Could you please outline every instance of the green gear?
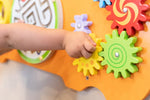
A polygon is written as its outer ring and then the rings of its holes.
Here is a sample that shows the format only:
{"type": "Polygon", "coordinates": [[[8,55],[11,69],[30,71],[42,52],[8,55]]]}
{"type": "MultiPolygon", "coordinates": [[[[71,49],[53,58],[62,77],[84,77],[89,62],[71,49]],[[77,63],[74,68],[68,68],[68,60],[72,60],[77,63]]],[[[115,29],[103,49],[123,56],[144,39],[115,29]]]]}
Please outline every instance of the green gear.
{"type": "Polygon", "coordinates": [[[103,51],[98,54],[103,57],[104,57],[104,59],[101,64],[103,66],[107,64],[108,65],[107,72],[108,73],[114,72],[115,79],[116,78],[118,78],[122,76],[124,78],[130,77],[130,73],[134,73],[138,71],[138,67],[135,64],[142,62],[142,58],[138,57],[136,53],[142,50],[142,48],[140,47],[135,47],[134,44],[136,43],[137,39],[136,37],[132,37],[128,38],[126,31],[124,31],[119,35],[117,30],[114,30],[112,34],[113,35],[105,35],[105,37],[107,41],[107,43],[101,42],[101,45],[103,49],[103,51]]]}

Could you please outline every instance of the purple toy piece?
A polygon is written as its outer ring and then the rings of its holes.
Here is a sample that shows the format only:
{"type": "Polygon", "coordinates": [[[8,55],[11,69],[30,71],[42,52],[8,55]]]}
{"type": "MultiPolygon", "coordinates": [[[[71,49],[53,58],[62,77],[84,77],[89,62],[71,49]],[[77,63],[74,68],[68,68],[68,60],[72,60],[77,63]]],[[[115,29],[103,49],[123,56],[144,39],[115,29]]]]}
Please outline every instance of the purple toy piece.
{"type": "Polygon", "coordinates": [[[91,33],[91,29],[90,31],[89,26],[93,25],[92,24],[92,21],[87,21],[88,17],[88,15],[87,14],[84,14],[80,15],[76,15],[74,16],[75,22],[76,23],[73,23],[70,25],[76,29],[73,31],[82,31],[88,34],[91,33]]]}

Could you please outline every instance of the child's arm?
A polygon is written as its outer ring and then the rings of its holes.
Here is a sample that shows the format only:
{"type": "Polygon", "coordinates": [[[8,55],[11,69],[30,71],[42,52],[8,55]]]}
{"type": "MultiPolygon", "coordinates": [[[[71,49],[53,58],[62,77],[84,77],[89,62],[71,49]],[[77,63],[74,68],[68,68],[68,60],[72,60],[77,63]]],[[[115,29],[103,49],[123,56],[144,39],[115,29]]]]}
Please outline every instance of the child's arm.
{"type": "Polygon", "coordinates": [[[80,32],[70,32],[65,30],[59,29],[48,29],[35,26],[27,24],[20,23],[17,23],[13,24],[6,24],[0,25],[0,48],[11,48],[23,50],[61,50],[65,49],[68,54],[72,57],[78,58],[79,57],[83,56],[87,58],[90,57],[93,52],[94,52],[96,44],[93,41],[86,33],[80,32]]]}

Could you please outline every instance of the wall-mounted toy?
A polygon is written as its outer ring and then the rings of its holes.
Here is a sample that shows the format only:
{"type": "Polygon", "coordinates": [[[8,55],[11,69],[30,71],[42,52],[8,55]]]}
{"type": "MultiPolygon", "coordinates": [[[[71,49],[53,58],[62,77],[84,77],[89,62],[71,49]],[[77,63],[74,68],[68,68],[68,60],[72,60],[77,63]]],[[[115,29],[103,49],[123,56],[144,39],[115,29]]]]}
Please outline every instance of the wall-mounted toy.
{"type": "Polygon", "coordinates": [[[108,5],[111,5],[111,1],[109,0],[92,0],[95,1],[99,1],[100,2],[99,5],[100,8],[104,8],[108,5]]]}
{"type": "MultiPolygon", "coordinates": [[[[107,100],[143,100],[149,94],[150,86],[150,66],[149,56],[150,54],[150,43],[149,39],[150,35],[150,24],[149,20],[146,24],[146,31],[140,31],[136,36],[138,40],[134,46],[135,41],[135,37],[125,38],[129,36],[123,35],[120,31],[121,35],[117,35],[113,34],[112,36],[107,35],[108,38],[104,42],[103,51],[102,55],[108,52],[107,45],[111,45],[116,42],[109,42],[110,40],[114,41],[119,39],[123,40],[120,43],[122,47],[124,47],[127,53],[131,55],[124,55],[124,49],[114,49],[114,53],[110,54],[110,58],[104,55],[102,61],[98,60],[94,57],[95,62],[99,62],[98,64],[102,66],[106,61],[106,66],[104,66],[102,70],[96,70],[96,72],[91,70],[92,72],[91,74],[89,70],[85,73],[85,77],[83,74],[84,72],[77,72],[78,67],[79,68],[78,64],[82,64],[77,62],[76,66],[73,66],[74,59],[68,56],[66,52],[62,50],[55,52],[55,55],[49,59],[48,59],[42,63],[38,64],[31,64],[21,59],[19,54],[17,50],[13,50],[0,56],[0,62],[2,63],[8,60],[11,60],[19,62],[39,69],[48,72],[58,75],[63,79],[65,86],[72,89],[77,91],[81,91],[89,87],[94,87],[100,90],[104,95],[107,100]],[[110,66],[106,59],[113,59],[110,64],[112,64],[112,61],[119,62],[119,60],[123,62],[127,60],[123,58],[132,59],[128,61],[123,68],[122,66],[121,72],[119,73],[120,68],[114,68],[110,66]],[[140,53],[136,54],[141,49],[137,47],[141,47],[144,49],[140,53]],[[114,71],[114,74],[113,73],[107,74],[106,71],[108,68],[108,72],[114,71]],[[115,77],[121,76],[125,78],[120,78],[116,79],[114,78],[115,73],[115,77]],[[143,60],[143,62],[138,64],[135,63],[141,62],[141,57],[143,60]],[[130,75],[130,73],[132,77],[126,78],[130,75]],[[125,73],[128,69],[130,72],[125,73]],[[133,72],[137,72],[132,75],[133,72]],[[113,39],[118,37],[118,39],[113,39]],[[131,42],[126,42],[129,41],[131,42]]],[[[64,6],[63,11],[64,9],[64,24],[65,22],[64,29],[67,30],[72,30],[73,28],[67,26],[70,25],[70,16],[77,14],[75,13],[80,13],[85,12],[93,16],[89,19],[92,20],[95,26],[92,27],[95,34],[97,38],[103,38],[106,34],[111,32],[113,30],[109,27],[112,24],[105,20],[109,12],[105,9],[95,9],[94,4],[98,6],[98,2],[94,3],[93,0],[72,0],[68,4],[68,0],[61,0],[63,4],[64,6]],[[67,9],[70,8],[72,9],[67,9]]],[[[135,18],[134,12],[137,7],[130,6],[129,8],[129,4],[133,4],[136,2],[139,2],[139,0],[131,0],[128,4],[129,0],[116,0],[117,9],[121,14],[125,14],[124,18],[126,19],[127,15],[131,12],[131,17],[135,18]],[[122,10],[128,13],[123,13],[120,9],[121,3],[123,3],[122,10]],[[118,1],[122,1],[120,2],[118,4],[118,1]]],[[[40,6],[34,6],[34,8],[42,10],[41,6],[42,4],[46,5],[48,0],[19,0],[17,1],[28,2],[34,1],[39,2],[37,1],[43,2],[40,6]]],[[[56,2],[56,3],[50,3],[51,5],[55,4],[58,8],[57,1],[61,1],[59,0],[52,0],[56,2]]],[[[28,20],[36,18],[36,16],[28,16],[28,20]]],[[[41,52],[35,52],[29,53],[36,53],[36,55],[43,53],[41,52]]],[[[34,9],[29,5],[25,5],[31,8],[30,11],[34,9]]],[[[147,0],[146,4],[150,4],[150,0],[147,0]]],[[[9,1],[14,1],[12,0],[7,0],[10,4],[13,4],[9,1]]],[[[117,21],[116,17],[114,17],[113,21],[117,21]]],[[[87,63],[93,64],[93,62],[88,61],[87,63]]],[[[143,7],[143,3],[138,7],[143,7]]],[[[57,17],[62,17],[59,13],[57,17]]],[[[22,7],[22,3],[18,4],[22,7]]],[[[37,14],[33,10],[34,15],[37,14]]],[[[22,21],[27,17],[23,17],[22,21]]],[[[149,16],[150,12],[147,12],[149,16]]],[[[96,69],[94,66],[92,69],[96,69]]],[[[112,5],[106,7],[112,6],[112,10],[113,9],[112,5]]],[[[85,69],[81,68],[82,71],[85,69]]],[[[1,0],[2,2],[6,0],[1,0]]],[[[96,57],[101,57],[100,55],[96,57]]],[[[111,3],[114,5],[114,2],[111,3]]],[[[21,10],[17,10],[18,12],[21,10]]],[[[117,48],[116,46],[113,48],[117,48]]],[[[86,62],[82,61],[86,64],[86,62]]],[[[17,17],[17,12],[16,15],[17,17]]],[[[139,20],[139,15],[138,18],[139,20]]]]}
{"type": "Polygon", "coordinates": [[[0,0],[0,24],[4,24],[9,23],[10,19],[11,11],[11,6],[9,2],[11,1],[7,0],[0,0]]]}
{"type": "Polygon", "coordinates": [[[102,52],[98,53],[105,58],[104,59],[101,64],[104,65],[108,65],[107,72],[108,73],[114,72],[115,79],[121,76],[124,78],[130,77],[130,73],[133,73],[138,71],[138,69],[136,65],[135,64],[142,62],[142,59],[135,54],[143,49],[139,47],[135,47],[134,44],[136,43],[137,39],[136,37],[132,37],[128,38],[126,31],[122,31],[122,32],[119,37],[119,35],[117,30],[114,30],[112,34],[113,35],[106,35],[106,38],[107,42],[102,42],[101,45],[104,50],[102,52]]]}
{"type": "Polygon", "coordinates": [[[102,57],[97,54],[102,51],[102,47],[100,45],[101,40],[98,38],[97,39],[94,33],[90,33],[92,34],[89,34],[94,41],[97,45],[96,46],[96,50],[95,51],[90,58],[87,59],[82,57],[74,60],[73,65],[77,65],[78,66],[77,71],[79,72],[83,72],[84,76],[94,75],[97,74],[98,70],[102,69],[103,68],[100,64],[100,62],[104,59],[102,57]]]}
{"type": "MultiPolygon", "coordinates": [[[[24,20],[24,22],[30,24],[43,27],[52,29],[55,28],[62,28],[63,24],[62,11],[62,7],[59,5],[61,5],[60,0],[45,0],[41,1],[37,0],[14,0],[13,6],[12,10],[11,23],[17,22],[19,20],[24,20]]],[[[19,53],[22,58],[26,61],[30,63],[35,64],[40,63],[44,61],[50,56],[52,55],[54,51],[26,51],[18,50],[19,53]]]]}
{"type": "Polygon", "coordinates": [[[75,23],[72,23],[71,26],[75,28],[75,31],[82,31],[86,33],[91,33],[91,29],[90,31],[89,26],[93,25],[92,24],[92,21],[87,21],[88,17],[88,15],[87,14],[83,14],[81,15],[75,15],[74,17],[75,23]]]}
{"type": "Polygon", "coordinates": [[[128,35],[131,36],[135,34],[137,30],[138,31],[142,30],[144,29],[143,22],[145,22],[149,19],[148,18],[144,12],[148,10],[149,8],[150,7],[146,4],[144,4],[142,3],[146,0],[111,0],[112,4],[111,6],[107,6],[106,9],[110,11],[111,11],[111,13],[107,18],[108,20],[112,20],[113,22],[111,28],[112,26],[112,29],[118,28],[119,32],[119,35],[122,31],[126,30],[128,35]]]}

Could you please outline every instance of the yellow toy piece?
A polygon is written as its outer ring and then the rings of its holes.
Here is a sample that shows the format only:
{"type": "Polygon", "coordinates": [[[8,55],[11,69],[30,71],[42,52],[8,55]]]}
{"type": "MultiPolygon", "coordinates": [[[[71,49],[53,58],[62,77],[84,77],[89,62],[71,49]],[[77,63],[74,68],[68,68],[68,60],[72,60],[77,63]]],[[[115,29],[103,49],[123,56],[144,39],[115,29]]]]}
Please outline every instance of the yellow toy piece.
{"type": "Polygon", "coordinates": [[[5,24],[10,22],[11,10],[11,5],[9,4],[11,4],[9,0],[0,0],[0,24],[5,24]]]}
{"type": "Polygon", "coordinates": [[[100,64],[100,60],[101,61],[104,59],[102,57],[97,54],[102,51],[102,47],[100,45],[101,39],[97,38],[96,37],[94,33],[90,33],[92,34],[89,34],[97,45],[96,44],[96,49],[92,56],[91,57],[87,59],[82,57],[74,60],[73,65],[78,65],[77,71],[80,72],[84,71],[83,72],[84,76],[94,75],[97,74],[98,70],[102,69],[103,68],[100,64]]]}

